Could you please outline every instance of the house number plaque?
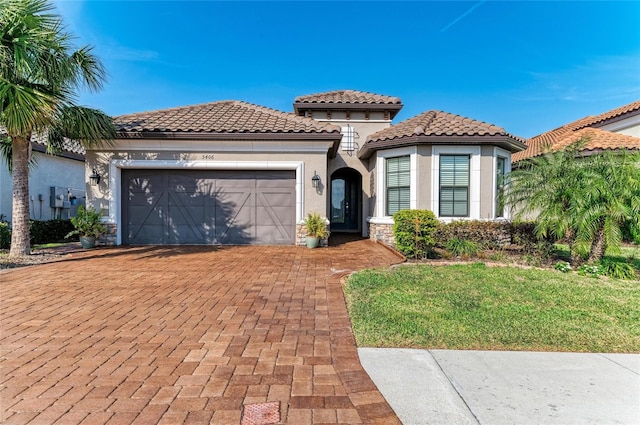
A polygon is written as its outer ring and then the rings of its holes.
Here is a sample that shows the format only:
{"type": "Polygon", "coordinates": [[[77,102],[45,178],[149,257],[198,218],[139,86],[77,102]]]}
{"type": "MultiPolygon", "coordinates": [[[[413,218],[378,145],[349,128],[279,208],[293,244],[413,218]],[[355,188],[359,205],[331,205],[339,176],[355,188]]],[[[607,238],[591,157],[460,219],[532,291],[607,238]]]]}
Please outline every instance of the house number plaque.
{"type": "Polygon", "coordinates": [[[213,160],[215,159],[215,155],[213,154],[202,154],[201,157],[202,160],[213,160]]]}

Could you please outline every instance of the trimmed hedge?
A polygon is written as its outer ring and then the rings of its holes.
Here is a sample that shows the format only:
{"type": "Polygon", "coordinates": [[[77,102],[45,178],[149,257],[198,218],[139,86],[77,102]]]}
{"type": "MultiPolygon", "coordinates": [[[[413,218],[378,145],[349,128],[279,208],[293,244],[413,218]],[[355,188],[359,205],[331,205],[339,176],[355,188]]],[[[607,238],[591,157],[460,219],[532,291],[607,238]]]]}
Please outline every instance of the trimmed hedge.
{"type": "MultiPolygon", "coordinates": [[[[30,245],[53,243],[75,241],[79,240],[77,236],[65,240],[65,236],[74,229],[70,220],[63,220],[55,219],[53,220],[40,221],[38,220],[30,220],[29,224],[30,232],[30,245]]],[[[0,222],[0,249],[6,249],[10,248],[11,236],[11,232],[7,222],[0,222]]]]}
{"type": "Polygon", "coordinates": [[[6,222],[1,222],[0,220],[0,249],[8,249],[10,246],[11,236],[11,232],[9,229],[8,223],[6,222]]]}
{"type": "Polygon", "coordinates": [[[549,239],[539,240],[535,233],[535,222],[482,221],[478,220],[462,220],[448,223],[440,223],[436,236],[436,246],[445,250],[449,241],[457,239],[470,241],[474,243],[481,249],[497,250],[508,247],[537,252],[544,256],[548,256],[552,251],[555,240],[549,239]]]}
{"type": "Polygon", "coordinates": [[[398,250],[408,257],[413,258],[425,258],[431,251],[436,242],[435,237],[439,222],[432,211],[426,210],[402,210],[395,213],[393,216],[394,221],[393,230],[396,246],[398,250]]]}
{"type": "Polygon", "coordinates": [[[65,236],[75,229],[70,220],[63,220],[55,219],[53,220],[40,221],[36,220],[30,220],[30,242],[32,245],[37,244],[42,244],[60,242],[66,242],[70,240],[79,240],[76,238],[65,239],[65,236]]]}

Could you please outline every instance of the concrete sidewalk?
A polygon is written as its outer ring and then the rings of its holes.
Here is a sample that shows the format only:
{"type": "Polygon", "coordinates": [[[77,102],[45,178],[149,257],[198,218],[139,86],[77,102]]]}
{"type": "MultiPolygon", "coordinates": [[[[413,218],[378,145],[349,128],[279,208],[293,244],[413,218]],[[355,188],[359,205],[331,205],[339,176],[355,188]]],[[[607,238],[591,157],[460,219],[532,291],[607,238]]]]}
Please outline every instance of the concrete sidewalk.
{"type": "Polygon", "coordinates": [[[404,425],[449,424],[640,424],[640,354],[545,353],[537,352],[493,352],[434,350],[360,348],[358,351],[362,364],[404,425]]]}

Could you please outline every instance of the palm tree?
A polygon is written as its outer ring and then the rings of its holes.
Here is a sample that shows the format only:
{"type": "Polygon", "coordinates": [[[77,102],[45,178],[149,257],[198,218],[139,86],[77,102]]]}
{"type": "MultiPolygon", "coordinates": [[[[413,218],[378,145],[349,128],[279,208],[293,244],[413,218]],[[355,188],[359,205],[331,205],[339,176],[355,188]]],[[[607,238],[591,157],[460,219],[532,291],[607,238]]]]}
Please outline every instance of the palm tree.
{"type": "Polygon", "coordinates": [[[619,249],[622,239],[621,227],[629,222],[633,230],[640,230],[640,156],[623,151],[599,153],[584,157],[580,152],[587,140],[580,140],[562,150],[548,153],[528,160],[508,175],[508,188],[504,200],[516,210],[514,217],[536,216],[536,236],[568,240],[573,264],[580,263],[586,257],[590,263],[602,259],[607,248],[619,249]]]}
{"type": "Polygon", "coordinates": [[[2,150],[12,155],[7,162],[11,164],[13,187],[12,235],[10,259],[30,254],[29,231],[29,205],[28,166],[31,156],[31,136],[46,136],[48,152],[52,153],[62,148],[66,139],[76,140],[86,146],[99,144],[114,137],[115,131],[111,118],[100,111],[75,105],[76,91],[84,86],[90,90],[99,90],[105,80],[105,71],[99,59],[93,55],[91,47],[87,46],[75,49],[71,42],[73,37],[64,30],[60,17],[50,13],[54,7],[45,0],[0,0],[0,124],[10,142],[10,148],[2,150]]]}
{"type": "Polygon", "coordinates": [[[631,227],[632,231],[640,231],[640,155],[636,153],[629,153],[623,150],[615,153],[610,151],[590,157],[589,167],[592,172],[589,184],[585,186],[575,201],[577,214],[576,229],[576,241],[583,252],[589,251],[588,262],[595,262],[602,259],[608,247],[618,252],[622,239],[622,228],[627,222],[631,227]]]}
{"type": "Polygon", "coordinates": [[[535,233],[540,238],[568,239],[573,263],[581,261],[574,247],[575,227],[574,200],[577,188],[581,186],[586,167],[584,162],[576,161],[576,156],[583,142],[557,152],[548,152],[543,155],[526,160],[505,177],[507,190],[504,194],[504,202],[513,208],[513,217],[517,219],[525,217],[536,217],[535,233]]]}

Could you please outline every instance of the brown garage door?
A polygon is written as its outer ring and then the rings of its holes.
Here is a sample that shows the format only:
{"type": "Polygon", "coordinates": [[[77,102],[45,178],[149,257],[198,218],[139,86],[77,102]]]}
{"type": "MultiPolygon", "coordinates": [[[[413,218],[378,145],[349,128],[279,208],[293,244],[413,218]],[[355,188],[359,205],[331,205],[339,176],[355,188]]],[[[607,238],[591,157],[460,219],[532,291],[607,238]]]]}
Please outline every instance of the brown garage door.
{"type": "Polygon", "coordinates": [[[123,244],[293,244],[295,233],[295,171],[218,171],[170,170],[122,170],[122,200],[123,244]]]}

